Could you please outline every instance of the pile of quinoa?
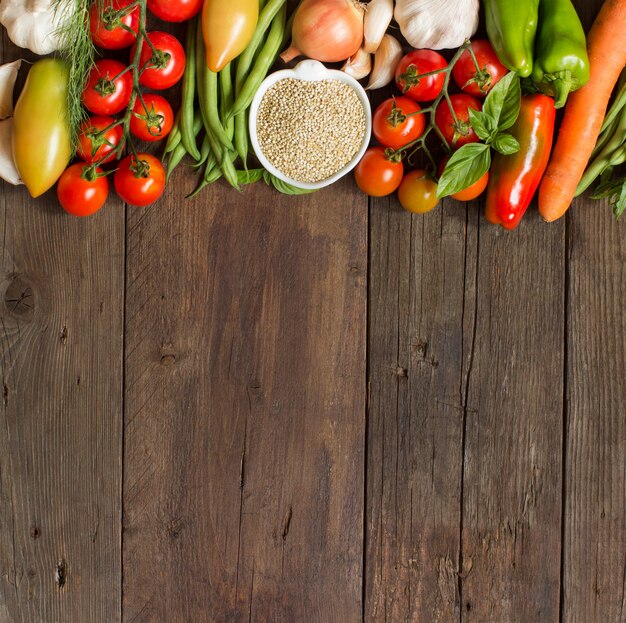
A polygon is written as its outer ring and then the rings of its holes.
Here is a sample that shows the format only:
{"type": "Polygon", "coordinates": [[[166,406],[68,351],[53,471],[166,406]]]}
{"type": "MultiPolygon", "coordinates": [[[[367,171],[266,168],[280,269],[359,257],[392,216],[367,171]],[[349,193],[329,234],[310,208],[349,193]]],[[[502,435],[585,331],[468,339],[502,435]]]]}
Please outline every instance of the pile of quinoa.
{"type": "Polygon", "coordinates": [[[313,183],[327,179],[350,162],[361,147],[366,130],[365,110],[357,94],[351,86],[339,80],[306,81],[289,78],[278,81],[267,90],[260,103],[257,115],[257,134],[260,148],[270,163],[280,171],[295,181],[313,183]]]}

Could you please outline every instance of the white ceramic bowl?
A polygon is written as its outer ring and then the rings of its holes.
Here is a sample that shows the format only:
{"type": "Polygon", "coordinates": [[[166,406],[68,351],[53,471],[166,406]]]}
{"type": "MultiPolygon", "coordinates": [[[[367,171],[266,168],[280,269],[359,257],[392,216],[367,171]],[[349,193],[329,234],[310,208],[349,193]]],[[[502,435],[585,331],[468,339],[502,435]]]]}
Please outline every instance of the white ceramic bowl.
{"type": "Polygon", "coordinates": [[[297,64],[293,69],[281,70],[269,75],[261,84],[255,95],[250,107],[249,120],[249,129],[251,142],[256,156],[264,168],[281,180],[299,188],[312,190],[322,188],[335,182],[353,169],[362,157],[368,146],[371,134],[371,110],[367,94],[361,85],[353,78],[342,71],[328,69],[320,62],[313,60],[304,60],[297,64]],[[332,176],[318,182],[311,183],[294,180],[277,169],[270,163],[264,155],[259,145],[257,131],[257,119],[258,109],[263,96],[270,87],[277,82],[289,78],[309,81],[332,80],[339,80],[351,86],[356,93],[364,109],[366,128],[361,147],[352,160],[332,176]]]}

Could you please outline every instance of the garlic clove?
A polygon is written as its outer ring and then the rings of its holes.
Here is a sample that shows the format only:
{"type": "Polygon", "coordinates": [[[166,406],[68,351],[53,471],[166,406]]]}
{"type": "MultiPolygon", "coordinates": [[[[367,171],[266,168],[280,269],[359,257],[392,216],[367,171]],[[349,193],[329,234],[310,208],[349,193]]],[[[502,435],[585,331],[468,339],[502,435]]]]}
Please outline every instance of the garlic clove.
{"type": "Polygon", "coordinates": [[[394,0],[371,0],[366,7],[366,11],[364,19],[364,48],[366,52],[371,53],[376,52],[385,34],[393,16],[394,4],[394,0]]]}
{"type": "Polygon", "coordinates": [[[368,84],[366,90],[372,90],[381,88],[389,84],[394,78],[396,68],[403,55],[402,45],[392,36],[385,34],[377,51],[374,57],[374,67],[368,84]]]}
{"type": "Polygon", "coordinates": [[[18,71],[21,64],[21,60],[17,60],[13,62],[0,65],[0,119],[4,119],[13,115],[13,93],[18,71]]]}
{"type": "Polygon", "coordinates": [[[364,78],[369,75],[372,67],[371,59],[371,55],[365,51],[363,47],[362,47],[345,62],[341,69],[343,71],[357,80],[364,78]]]}
{"type": "Polygon", "coordinates": [[[13,123],[13,118],[8,118],[0,121],[0,178],[14,185],[23,184],[13,158],[12,145],[13,123]]]}

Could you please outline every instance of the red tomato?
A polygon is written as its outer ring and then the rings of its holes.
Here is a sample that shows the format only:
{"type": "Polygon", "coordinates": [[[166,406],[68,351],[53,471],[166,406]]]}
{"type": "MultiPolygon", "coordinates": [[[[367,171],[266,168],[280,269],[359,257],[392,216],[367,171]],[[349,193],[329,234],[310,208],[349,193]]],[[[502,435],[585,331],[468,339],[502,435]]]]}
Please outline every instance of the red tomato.
{"type": "Polygon", "coordinates": [[[57,197],[64,210],[76,216],[88,216],[98,211],[105,204],[109,191],[108,182],[101,169],[90,166],[83,163],[76,163],[68,167],[60,177],[57,186],[57,197]]]}
{"type": "Polygon", "coordinates": [[[468,50],[464,51],[452,70],[452,74],[455,82],[464,92],[477,97],[485,97],[494,85],[508,73],[508,69],[501,63],[488,40],[475,40],[470,44],[479,66],[478,71],[468,50]]]}
{"type": "Polygon", "coordinates": [[[401,182],[403,177],[403,166],[401,161],[395,161],[387,159],[384,147],[372,147],[367,150],[355,169],[355,179],[357,184],[361,191],[370,196],[378,197],[388,195],[392,193],[397,189],[401,182]]]}
{"type": "Polygon", "coordinates": [[[127,11],[123,10],[130,5],[133,0],[108,0],[103,3],[100,11],[98,11],[98,2],[94,3],[90,11],[90,31],[93,42],[98,46],[110,50],[126,48],[134,43],[138,29],[139,19],[139,10],[137,6],[127,11]],[[129,27],[133,32],[128,31],[129,27]]]}
{"type": "MultiPolygon", "coordinates": [[[[472,201],[482,194],[488,185],[489,175],[488,170],[478,181],[464,189],[450,196],[453,197],[452,198],[463,202],[472,201]]],[[[440,164],[438,171],[440,178],[444,171],[446,165],[449,158],[445,157],[440,164]]]]}
{"type": "MultiPolygon", "coordinates": [[[[154,55],[151,46],[147,43],[142,43],[139,65],[141,69],[140,84],[156,90],[167,89],[180,80],[184,72],[186,59],[184,49],[176,37],[164,32],[154,31],[146,34],[156,51],[154,55]]],[[[134,58],[135,46],[133,46],[130,58],[134,58]]]]}
{"type": "Polygon", "coordinates": [[[445,73],[440,73],[418,79],[419,75],[447,68],[447,62],[442,55],[431,50],[415,50],[402,57],[395,71],[396,85],[404,95],[418,102],[426,102],[436,99],[443,87],[445,79],[445,73]]]}
{"type": "Polygon", "coordinates": [[[166,99],[159,95],[151,93],[143,94],[143,101],[146,107],[138,97],[133,107],[133,112],[130,123],[130,130],[132,134],[141,140],[148,141],[157,141],[168,135],[172,128],[174,120],[174,114],[172,108],[166,99]]]}
{"type": "Polygon", "coordinates": [[[165,171],[160,161],[152,155],[144,153],[139,153],[135,155],[129,155],[121,161],[114,175],[114,182],[115,190],[122,200],[131,205],[142,207],[154,202],[163,195],[165,184],[165,171]]]}
{"type": "Polygon", "coordinates": [[[163,21],[172,22],[179,22],[187,20],[199,13],[203,4],[203,0],[148,0],[147,5],[151,12],[163,21]]]}
{"type": "Polygon", "coordinates": [[[402,96],[388,99],[378,106],[373,116],[372,125],[373,132],[376,138],[382,145],[394,149],[398,149],[417,139],[422,135],[425,125],[424,115],[419,113],[421,107],[412,100],[402,96]]]}
{"type": "Polygon", "coordinates": [[[471,142],[478,142],[479,138],[474,131],[469,122],[469,109],[482,110],[482,105],[480,101],[473,97],[465,94],[455,94],[450,96],[450,101],[456,117],[456,122],[454,119],[447,101],[443,99],[438,106],[435,112],[435,123],[445,138],[449,145],[456,148],[471,142]]]}
{"type": "Polygon", "coordinates": [[[103,163],[111,160],[114,156],[114,151],[121,141],[123,134],[123,128],[121,124],[110,128],[108,127],[116,121],[111,117],[93,115],[82,123],[79,129],[79,143],[77,147],[77,156],[88,163],[96,162],[103,163]]]}
{"type": "Polygon", "coordinates": [[[96,62],[89,75],[82,97],[83,104],[90,111],[99,115],[110,115],[119,112],[127,106],[130,100],[133,86],[131,72],[127,71],[120,75],[126,68],[122,63],[111,59],[104,59],[96,62]]]}

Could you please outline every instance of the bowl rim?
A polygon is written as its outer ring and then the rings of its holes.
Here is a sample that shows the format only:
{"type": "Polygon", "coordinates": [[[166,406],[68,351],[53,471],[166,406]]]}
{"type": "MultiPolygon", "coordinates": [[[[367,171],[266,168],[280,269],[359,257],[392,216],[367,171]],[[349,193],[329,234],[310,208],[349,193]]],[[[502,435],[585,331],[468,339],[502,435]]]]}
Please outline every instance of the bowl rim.
{"type": "Polygon", "coordinates": [[[358,81],[344,72],[339,70],[326,68],[321,62],[310,59],[299,62],[294,68],[280,70],[268,75],[262,82],[257,90],[250,106],[248,123],[251,143],[256,156],[263,167],[274,176],[291,185],[304,190],[317,190],[330,185],[353,170],[364,154],[369,144],[371,136],[371,107],[366,91],[358,81]],[[289,78],[307,81],[315,81],[336,79],[346,83],[354,89],[364,109],[366,129],[361,146],[353,158],[343,167],[331,176],[318,182],[304,182],[295,180],[274,167],[266,158],[259,145],[257,131],[257,119],[258,109],[262,98],[269,88],[278,81],[289,78]]]}

